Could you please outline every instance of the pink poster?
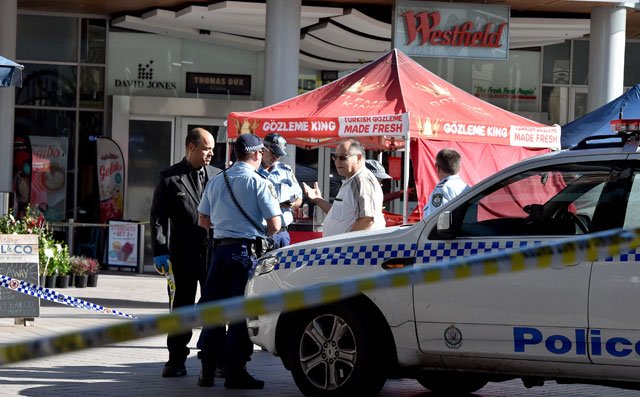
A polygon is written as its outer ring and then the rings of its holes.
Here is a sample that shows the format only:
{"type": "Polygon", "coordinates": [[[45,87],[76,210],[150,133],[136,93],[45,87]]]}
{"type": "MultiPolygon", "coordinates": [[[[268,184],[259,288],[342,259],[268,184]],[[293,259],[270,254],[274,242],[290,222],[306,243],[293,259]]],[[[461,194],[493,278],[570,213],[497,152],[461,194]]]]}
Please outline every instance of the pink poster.
{"type": "Polygon", "coordinates": [[[32,168],[30,201],[31,205],[38,208],[49,222],[61,221],[65,219],[66,189],[67,157],[67,137],[62,137],[30,136],[32,152],[32,168]]]}
{"type": "Polygon", "coordinates": [[[123,216],[124,200],[124,164],[122,152],[117,144],[111,139],[102,137],[98,137],[96,141],[97,145],[97,172],[100,206],[100,222],[104,223],[110,220],[121,220],[123,216]]]}

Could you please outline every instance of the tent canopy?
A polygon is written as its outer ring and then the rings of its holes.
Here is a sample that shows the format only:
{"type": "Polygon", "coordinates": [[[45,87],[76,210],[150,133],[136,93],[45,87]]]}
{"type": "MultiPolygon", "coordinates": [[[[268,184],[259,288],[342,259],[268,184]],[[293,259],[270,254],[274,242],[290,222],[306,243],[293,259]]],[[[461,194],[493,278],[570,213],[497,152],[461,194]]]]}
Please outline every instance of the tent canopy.
{"type": "Polygon", "coordinates": [[[640,119],[640,83],[630,89],[625,93],[612,101],[593,111],[561,127],[561,144],[562,148],[568,148],[574,146],[586,137],[598,135],[607,135],[612,134],[610,127],[610,121],[618,119],[622,113],[623,118],[630,119],[640,119]]]}
{"type": "Polygon", "coordinates": [[[404,223],[408,214],[407,201],[409,158],[413,161],[416,190],[421,211],[430,192],[438,181],[433,168],[433,160],[438,148],[445,146],[457,148],[463,156],[463,167],[470,167],[461,173],[468,183],[472,184],[526,157],[560,147],[560,127],[543,125],[490,104],[456,87],[427,70],[399,50],[395,49],[380,58],[342,78],[312,91],[264,108],[249,112],[231,112],[227,121],[228,136],[232,139],[243,133],[253,133],[262,137],[273,132],[281,134],[288,142],[301,147],[333,146],[341,139],[349,137],[357,138],[370,149],[378,150],[399,148],[405,144],[405,140],[411,140],[404,161],[404,223]],[[487,158],[478,153],[492,156],[487,158]]]}
{"type": "Polygon", "coordinates": [[[276,131],[292,143],[304,146],[331,146],[340,138],[353,137],[363,140],[371,149],[403,145],[401,137],[451,141],[485,143],[534,148],[560,148],[560,130],[558,126],[546,126],[492,105],[456,87],[427,70],[399,50],[395,49],[385,55],[346,76],[312,91],[267,107],[249,112],[233,112],[229,114],[227,125],[229,137],[234,138],[243,133],[254,133],[260,136],[276,131]]]}
{"type": "Polygon", "coordinates": [[[18,86],[19,88],[22,84],[22,71],[24,66],[16,63],[4,57],[0,56],[0,87],[18,86]]]}

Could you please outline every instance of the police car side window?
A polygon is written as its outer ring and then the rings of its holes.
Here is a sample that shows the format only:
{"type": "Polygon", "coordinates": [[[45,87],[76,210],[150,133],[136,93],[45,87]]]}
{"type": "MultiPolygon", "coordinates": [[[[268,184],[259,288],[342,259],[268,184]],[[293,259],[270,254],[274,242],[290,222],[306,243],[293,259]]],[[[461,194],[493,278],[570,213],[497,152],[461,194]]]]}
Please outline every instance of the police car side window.
{"type": "Polygon", "coordinates": [[[631,188],[626,210],[624,225],[625,228],[640,228],[640,211],[637,209],[640,208],[640,170],[636,170],[632,178],[631,188]]]}
{"type": "Polygon", "coordinates": [[[529,235],[567,235],[580,234],[589,232],[590,223],[604,186],[611,172],[611,165],[599,163],[563,164],[532,169],[513,176],[494,185],[470,200],[466,206],[462,206],[454,211],[454,224],[456,219],[460,220],[459,229],[459,236],[506,236],[529,235]]]}

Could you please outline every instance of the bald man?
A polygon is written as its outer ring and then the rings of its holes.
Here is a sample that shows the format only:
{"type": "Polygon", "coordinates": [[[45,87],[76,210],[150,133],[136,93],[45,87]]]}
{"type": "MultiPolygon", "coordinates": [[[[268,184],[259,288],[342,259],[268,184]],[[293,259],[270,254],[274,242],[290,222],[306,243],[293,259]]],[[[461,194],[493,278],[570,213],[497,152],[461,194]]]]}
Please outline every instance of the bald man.
{"type": "MultiPolygon", "coordinates": [[[[207,274],[206,269],[207,231],[198,225],[198,208],[206,182],[223,171],[210,165],[215,144],[213,136],[204,128],[194,128],[188,132],[185,142],[186,155],[181,161],[160,172],[160,177],[155,189],[150,214],[150,222],[152,238],[153,263],[160,274],[168,272],[171,263],[175,281],[175,295],[171,309],[185,306],[193,306],[196,301],[197,284],[203,289],[207,274]]],[[[169,352],[169,359],[162,371],[162,377],[181,377],[187,374],[185,363],[189,353],[188,344],[192,336],[192,331],[187,333],[167,336],[167,345],[169,352]]]]}

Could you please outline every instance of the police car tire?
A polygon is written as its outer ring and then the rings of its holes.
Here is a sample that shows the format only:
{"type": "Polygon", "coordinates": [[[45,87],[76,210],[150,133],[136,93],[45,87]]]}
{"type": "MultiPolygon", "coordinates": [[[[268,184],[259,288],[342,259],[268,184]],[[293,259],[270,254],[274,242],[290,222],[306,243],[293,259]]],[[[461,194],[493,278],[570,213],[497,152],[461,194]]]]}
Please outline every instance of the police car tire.
{"type": "Polygon", "coordinates": [[[480,375],[464,373],[433,371],[429,371],[418,377],[416,379],[422,386],[435,393],[450,395],[461,394],[467,394],[475,392],[483,388],[489,382],[486,378],[480,375]]]}
{"type": "Polygon", "coordinates": [[[387,378],[383,357],[384,353],[376,333],[371,331],[376,327],[364,318],[366,312],[351,309],[346,305],[332,305],[303,314],[294,321],[287,351],[291,370],[295,383],[305,396],[374,396],[381,390],[387,378]],[[326,384],[327,368],[334,368],[336,384],[326,384]],[[330,330],[341,329],[341,338],[332,337],[330,330]],[[315,358],[320,359],[320,363],[312,368],[306,366],[315,358]]]}

